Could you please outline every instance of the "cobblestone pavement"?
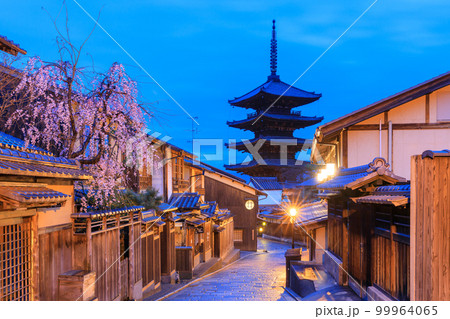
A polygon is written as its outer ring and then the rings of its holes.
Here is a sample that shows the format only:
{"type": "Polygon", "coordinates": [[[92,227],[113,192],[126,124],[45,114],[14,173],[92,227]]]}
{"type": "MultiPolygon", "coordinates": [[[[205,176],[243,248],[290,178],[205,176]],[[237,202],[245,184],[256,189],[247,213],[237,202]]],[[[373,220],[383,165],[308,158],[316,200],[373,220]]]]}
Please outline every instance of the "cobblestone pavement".
{"type": "Polygon", "coordinates": [[[285,263],[284,252],[291,247],[287,244],[258,238],[258,252],[254,254],[250,254],[242,253],[243,258],[227,268],[204,279],[194,283],[164,300],[177,301],[193,300],[206,301],[217,301],[221,300],[238,301],[250,300],[257,301],[294,300],[284,289],[285,281],[285,263]]]}

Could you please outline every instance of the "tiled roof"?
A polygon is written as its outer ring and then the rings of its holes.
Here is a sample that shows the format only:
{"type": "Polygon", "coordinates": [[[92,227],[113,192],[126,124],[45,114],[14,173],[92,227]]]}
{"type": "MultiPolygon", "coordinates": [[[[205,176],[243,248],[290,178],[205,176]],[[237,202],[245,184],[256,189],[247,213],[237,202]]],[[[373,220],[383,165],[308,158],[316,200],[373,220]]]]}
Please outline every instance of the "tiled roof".
{"type": "Polygon", "coordinates": [[[227,125],[238,128],[243,128],[249,126],[247,125],[252,125],[257,118],[261,117],[262,119],[275,120],[281,121],[284,120],[289,121],[290,125],[295,125],[298,127],[304,127],[313,125],[318,123],[322,121],[324,117],[312,117],[302,116],[291,114],[288,115],[280,114],[264,113],[263,115],[254,113],[254,115],[242,120],[232,121],[227,121],[227,125]]]}
{"type": "Polygon", "coordinates": [[[7,161],[0,160],[0,175],[24,175],[31,176],[54,177],[64,178],[83,179],[90,179],[91,177],[84,171],[80,169],[76,168],[58,167],[39,164],[19,162],[7,161]]]}
{"type": "Polygon", "coordinates": [[[206,222],[202,219],[196,218],[188,218],[187,220],[186,218],[186,223],[187,223],[194,226],[200,226],[206,222]]]}
{"type": "Polygon", "coordinates": [[[56,157],[41,149],[30,145],[25,146],[25,142],[15,138],[7,134],[0,132],[0,174],[7,175],[22,175],[33,176],[54,177],[80,179],[91,179],[88,173],[80,169],[76,160],[60,157],[56,157]]]}
{"type": "Polygon", "coordinates": [[[178,207],[180,209],[198,209],[199,199],[200,201],[200,195],[197,193],[173,193],[168,203],[170,205],[178,207]]]}
{"type": "Polygon", "coordinates": [[[322,221],[327,219],[328,210],[328,206],[327,201],[322,200],[322,201],[310,203],[302,206],[299,210],[297,216],[296,223],[302,225],[306,225],[322,221]]]}
{"type": "Polygon", "coordinates": [[[172,211],[177,209],[179,207],[170,205],[167,203],[162,203],[158,206],[158,210],[162,212],[172,211]]]}
{"type": "MultiPolygon", "coordinates": [[[[253,144],[258,141],[264,139],[268,141],[266,142],[277,141],[277,146],[279,143],[280,145],[282,140],[286,140],[286,144],[291,143],[295,141],[298,145],[302,145],[304,144],[306,140],[302,138],[291,137],[281,136],[262,136],[248,140],[249,143],[253,144]]],[[[225,146],[233,148],[246,147],[246,142],[245,144],[243,140],[238,142],[232,143],[225,143],[225,146]]]]}
{"type": "Polygon", "coordinates": [[[377,187],[372,195],[365,196],[352,199],[357,203],[383,204],[398,206],[408,204],[410,200],[410,184],[405,184],[403,185],[397,185],[383,186],[377,187]]]}
{"type": "Polygon", "coordinates": [[[90,210],[86,212],[75,213],[70,216],[73,218],[94,218],[106,216],[116,215],[124,213],[127,213],[141,211],[145,208],[142,206],[133,206],[131,207],[125,207],[116,209],[100,210],[90,210]]]}
{"type": "Polygon", "coordinates": [[[318,185],[319,183],[319,182],[316,177],[309,179],[299,184],[297,187],[313,187],[318,185]]]}
{"type": "Polygon", "coordinates": [[[161,219],[161,217],[156,215],[155,211],[153,210],[149,210],[147,211],[142,211],[142,221],[143,223],[147,223],[154,222],[161,219]]]}
{"type": "Polygon", "coordinates": [[[251,180],[250,181],[254,186],[254,187],[260,190],[282,190],[283,186],[279,183],[276,177],[253,177],[249,179],[251,180]]]}
{"type": "Polygon", "coordinates": [[[321,97],[321,94],[317,94],[313,92],[308,92],[297,88],[277,79],[272,79],[259,86],[253,90],[242,96],[229,101],[230,105],[248,107],[249,100],[259,97],[257,96],[271,95],[276,98],[280,96],[284,99],[294,100],[296,103],[292,106],[298,106],[313,102],[321,97]]]}
{"type": "Polygon", "coordinates": [[[31,152],[37,152],[42,154],[53,155],[43,149],[30,144],[26,145],[25,141],[22,140],[5,133],[0,131],[0,148],[4,148],[13,149],[31,152]]]}
{"type": "Polygon", "coordinates": [[[423,152],[422,155],[422,159],[427,157],[428,158],[434,159],[434,157],[449,157],[450,155],[450,150],[446,149],[445,150],[437,151],[428,150],[423,152]]]}
{"type": "Polygon", "coordinates": [[[210,201],[206,203],[209,204],[209,207],[201,210],[201,213],[204,214],[208,215],[209,217],[215,214],[218,207],[218,206],[217,202],[213,201],[210,201]]]}
{"type": "Polygon", "coordinates": [[[0,195],[13,200],[23,203],[32,204],[32,203],[39,204],[52,202],[53,203],[65,201],[72,196],[44,187],[26,186],[7,186],[3,187],[0,187],[0,195]]]}
{"type": "Polygon", "coordinates": [[[19,52],[23,54],[24,54],[28,53],[17,44],[10,40],[5,36],[0,35],[0,50],[2,50],[8,53],[12,54],[16,56],[18,51],[19,52]]]}
{"type": "MultiPolygon", "coordinates": [[[[280,159],[263,159],[267,166],[272,166],[293,167],[299,167],[304,166],[315,167],[315,165],[310,163],[309,161],[298,161],[294,159],[287,159],[286,164],[282,163],[280,159]]],[[[234,165],[224,165],[226,169],[235,170],[239,170],[258,166],[262,165],[255,160],[251,160],[251,161],[238,164],[234,165]]]]}
{"type": "Polygon", "coordinates": [[[389,166],[385,159],[378,157],[368,164],[356,167],[339,170],[337,175],[332,179],[318,185],[317,188],[323,190],[342,190],[347,188],[356,189],[360,183],[369,183],[375,179],[388,179],[395,183],[400,182],[405,182],[406,179],[395,175],[390,171],[389,166]]]}

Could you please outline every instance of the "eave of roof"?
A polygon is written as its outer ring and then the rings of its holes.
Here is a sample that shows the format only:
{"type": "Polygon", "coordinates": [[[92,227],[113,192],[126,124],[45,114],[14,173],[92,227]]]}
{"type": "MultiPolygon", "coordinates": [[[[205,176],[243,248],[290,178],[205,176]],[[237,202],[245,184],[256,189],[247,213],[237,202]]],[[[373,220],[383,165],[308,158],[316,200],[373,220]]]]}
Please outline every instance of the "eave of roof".
{"type": "Polygon", "coordinates": [[[260,190],[282,190],[283,186],[279,183],[276,177],[251,177],[249,182],[253,183],[254,187],[260,190]]]}
{"type": "Polygon", "coordinates": [[[0,35],[0,50],[15,55],[13,56],[17,56],[17,53],[26,54],[28,53],[17,44],[5,37],[0,35]]]}
{"type": "Polygon", "coordinates": [[[293,127],[297,127],[301,128],[310,126],[318,123],[322,121],[325,117],[311,117],[288,114],[290,115],[277,114],[265,113],[263,115],[259,114],[254,114],[256,115],[251,116],[246,119],[234,121],[227,121],[227,125],[232,127],[239,128],[244,128],[245,126],[252,125],[256,119],[259,119],[257,123],[261,123],[263,126],[263,120],[282,121],[286,123],[286,125],[289,124],[293,127]]]}
{"type": "Polygon", "coordinates": [[[0,196],[2,196],[15,201],[26,204],[59,203],[64,202],[72,196],[44,187],[28,186],[0,186],[0,196]]]}
{"type": "Polygon", "coordinates": [[[227,169],[234,170],[240,170],[260,166],[271,167],[269,166],[276,167],[296,168],[300,168],[303,166],[314,165],[309,162],[305,161],[298,161],[294,159],[287,159],[286,164],[280,162],[282,161],[278,159],[264,159],[265,165],[262,162],[261,164],[254,160],[234,165],[224,165],[227,169]],[[297,162],[301,163],[301,165],[298,165],[297,162]]]}
{"type": "Polygon", "coordinates": [[[277,79],[270,79],[264,83],[251,91],[241,96],[228,101],[231,105],[240,106],[244,103],[260,95],[272,95],[275,99],[281,96],[286,99],[299,99],[299,104],[294,106],[298,106],[313,102],[320,98],[323,95],[302,90],[277,79]]]}
{"type": "Polygon", "coordinates": [[[445,73],[433,78],[414,86],[376,102],[322,125],[317,128],[316,135],[320,142],[325,137],[333,134],[341,130],[389,110],[401,105],[446,86],[450,84],[450,72],[445,73]]]}
{"type": "Polygon", "coordinates": [[[261,137],[256,137],[252,139],[240,141],[235,143],[225,143],[225,146],[228,147],[235,148],[246,147],[246,143],[250,143],[253,144],[258,141],[261,140],[267,140],[267,142],[276,141],[277,141],[277,145],[282,144],[284,140],[286,144],[288,144],[288,147],[291,145],[296,147],[296,145],[289,144],[290,143],[294,142],[292,141],[296,141],[297,145],[303,145],[306,141],[304,138],[300,138],[285,136],[259,136],[261,137]]]}
{"type": "MultiPolygon", "coordinates": [[[[338,191],[346,189],[354,190],[369,184],[377,180],[382,180],[389,183],[394,184],[401,182],[406,182],[405,178],[395,175],[389,169],[389,164],[382,158],[376,158],[369,164],[346,169],[341,169],[334,178],[318,185],[317,188],[320,190],[327,190],[338,191]]],[[[319,193],[318,196],[322,198],[324,194],[319,193]]]]}

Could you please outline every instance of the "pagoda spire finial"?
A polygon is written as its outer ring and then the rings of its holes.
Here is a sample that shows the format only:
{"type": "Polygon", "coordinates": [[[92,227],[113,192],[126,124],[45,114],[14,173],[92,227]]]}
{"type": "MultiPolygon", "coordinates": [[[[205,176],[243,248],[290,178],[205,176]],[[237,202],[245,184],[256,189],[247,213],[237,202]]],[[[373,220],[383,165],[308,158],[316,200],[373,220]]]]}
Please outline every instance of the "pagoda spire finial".
{"type": "Polygon", "coordinates": [[[270,56],[270,64],[271,74],[268,79],[279,79],[279,78],[276,73],[277,73],[277,45],[275,24],[276,20],[273,20],[271,45],[270,56]]]}

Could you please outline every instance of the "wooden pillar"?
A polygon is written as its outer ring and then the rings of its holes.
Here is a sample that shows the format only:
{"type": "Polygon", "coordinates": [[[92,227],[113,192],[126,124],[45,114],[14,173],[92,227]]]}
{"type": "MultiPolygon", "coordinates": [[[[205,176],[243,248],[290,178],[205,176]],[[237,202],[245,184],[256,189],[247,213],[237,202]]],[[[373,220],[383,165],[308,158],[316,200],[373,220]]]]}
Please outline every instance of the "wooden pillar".
{"type": "Polygon", "coordinates": [[[135,241],[134,237],[133,213],[132,211],[129,215],[130,217],[129,228],[129,256],[128,261],[129,265],[128,278],[128,289],[131,300],[135,298],[134,293],[134,285],[135,281],[134,278],[135,272],[134,253],[135,255],[134,242],[135,241]]]}
{"type": "Polygon", "coordinates": [[[31,240],[30,238],[31,244],[32,262],[31,273],[31,293],[30,300],[39,300],[39,245],[37,213],[31,217],[31,240]]]}
{"type": "MultiPolygon", "coordinates": [[[[86,234],[86,266],[85,264],[86,269],[84,270],[91,270],[92,268],[92,240],[91,223],[91,219],[89,218],[87,219],[86,234]]],[[[99,276],[99,274],[96,275],[99,276]]]]}
{"type": "Polygon", "coordinates": [[[348,167],[348,130],[344,129],[342,132],[342,161],[341,165],[346,168],[348,167]]]}
{"type": "Polygon", "coordinates": [[[397,256],[395,246],[394,237],[393,239],[394,234],[396,231],[396,225],[394,225],[392,220],[390,228],[390,244],[391,260],[390,269],[391,273],[390,277],[391,281],[390,285],[391,287],[391,292],[394,296],[397,291],[396,286],[397,277],[396,279],[396,265],[398,261],[399,256],[397,256]]]}
{"type": "MultiPolygon", "coordinates": [[[[343,247],[342,252],[342,265],[343,269],[347,272],[349,271],[349,227],[348,222],[349,224],[348,216],[349,212],[348,205],[349,204],[347,201],[347,208],[344,208],[343,211],[342,226],[343,236],[342,243],[343,247]]],[[[344,285],[348,285],[348,275],[344,275],[343,281],[342,281],[344,285]]]]}

